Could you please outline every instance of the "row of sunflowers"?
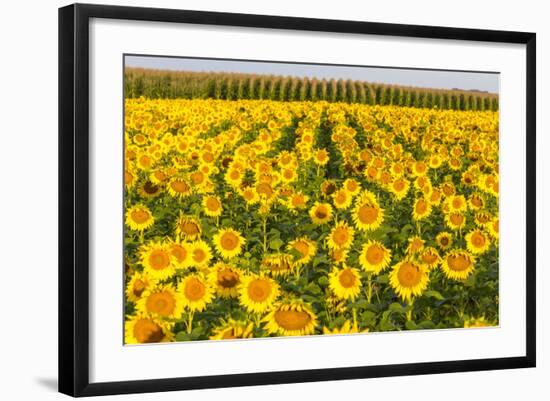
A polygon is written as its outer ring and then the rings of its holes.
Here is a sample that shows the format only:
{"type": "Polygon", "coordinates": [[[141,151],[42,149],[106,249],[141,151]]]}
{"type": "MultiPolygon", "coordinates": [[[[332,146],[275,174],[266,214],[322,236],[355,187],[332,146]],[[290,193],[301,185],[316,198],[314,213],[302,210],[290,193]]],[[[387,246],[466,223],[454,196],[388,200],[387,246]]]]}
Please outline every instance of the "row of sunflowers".
{"type": "Polygon", "coordinates": [[[282,102],[266,100],[178,100],[138,98],[125,100],[125,344],[179,341],[489,326],[498,325],[498,111],[459,111],[323,102],[282,102]]]}

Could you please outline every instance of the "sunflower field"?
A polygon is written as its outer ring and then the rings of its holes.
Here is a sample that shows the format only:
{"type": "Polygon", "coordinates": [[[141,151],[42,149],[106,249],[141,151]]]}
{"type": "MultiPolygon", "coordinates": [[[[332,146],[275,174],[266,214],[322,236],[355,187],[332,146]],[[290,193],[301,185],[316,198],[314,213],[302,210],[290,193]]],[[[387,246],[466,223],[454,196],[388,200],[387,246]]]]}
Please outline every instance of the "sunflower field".
{"type": "Polygon", "coordinates": [[[499,295],[498,268],[499,116],[496,110],[448,110],[320,101],[232,100],[207,99],[125,99],[125,344],[431,329],[462,328],[498,325],[499,295]]]}

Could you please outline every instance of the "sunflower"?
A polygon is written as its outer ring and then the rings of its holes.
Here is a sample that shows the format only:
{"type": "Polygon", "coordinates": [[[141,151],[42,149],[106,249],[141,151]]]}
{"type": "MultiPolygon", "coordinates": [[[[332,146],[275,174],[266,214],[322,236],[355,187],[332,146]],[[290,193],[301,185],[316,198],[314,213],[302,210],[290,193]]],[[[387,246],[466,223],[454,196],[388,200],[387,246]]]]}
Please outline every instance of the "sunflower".
{"type": "Polygon", "coordinates": [[[485,253],[489,249],[490,245],[490,239],[487,234],[482,231],[478,229],[475,229],[467,234],[465,237],[467,246],[467,248],[471,253],[479,255],[485,253]]]}
{"type": "Polygon", "coordinates": [[[209,245],[205,241],[199,240],[190,244],[191,260],[190,264],[193,266],[200,267],[206,266],[212,257],[212,253],[209,245]]]}
{"type": "Polygon", "coordinates": [[[177,198],[182,198],[191,195],[191,187],[184,178],[180,177],[171,178],[166,187],[170,195],[177,198]]]}
{"type": "Polygon", "coordinates": [[[209,303],[213,300],[214,294],[214,288],[208,280],[201,274],[193,274],[185,277],[177,286],[177,291],[182,300],[183,306],[192,312],[199,311],[203,311],[209,303]]]}
{"type": "Polygon", "coordinates": [[[453,195],[455,196],[451,196],[446,199],[445,203],[451,213],[461,213],[466,211],[467,207],[467,203],[465,197],[462,195],[453,195]]]}
{"type": "Polygon", "coordinates": [[[363,230],[374,230],[378,228],[381,224],[384,218],[384,211],[377,203],[372,201],[373,200],[359,198],[354,209],[352,214],[354,223],[358,229],[363,230]]]}
{"type": "Polygon", "coordinates": [[[359,271],[357,269],[349,267],[344,264],[344,267],[340,269],[335,267],[333,269],[329,276],[329,287],[336,297],[345,300],[351,299],[353,301],[359,294],[361,290],[361,283],[359,271]]]}
{"type": "Polygon", "coordinates": [[[326,165],[329,161],[329,155],[327,150],[325,149],[320,149],[314,152],[314,161],[317,165],[322,166],[326,165]]]}
{"type": "Polygon", "coordinates": [[[251,275],[242,278],[241,284],[239,287],[239,301],[249,312],[256,313],[262,313],[272,307],[273,303],[278,296],[280,291],[277,282],[267,277],[259,275],[251,275]]]}
{"type": "MultiPolygon", "coordinates": [[[[327,335],[346,334],[359,333],[359,330],[357,326],[352,324],[349,320],[346,320],[342,325],[340,328],[334,327],[332,330],[328,327],[324,326],[323,329],[323,334],[327,335]]],[[[363,331],[364,333],[369,332],[368,328],[363,331]]]]}
{"type": "Polygon", "coordinates": [[[499,238],[499,218],[498,217],[493,219],[485,225],[489,233],[493,238],[498,240],[499,238]]]}
{"type": "Polygon", "coordinates": [[[223,263],[218,263],[213,266],[208,278],[210,282],[214,283],[216,286],[216,291],[217,295],[226,298],[235,298],[238,294],[238,287],[242,274],[240,270],[230,265],[223,263]]]}
{"type": "Polygon", "coordinates": [[[283,253],[279,253],[277,254],[267,255],[262,259],[261,266],[266,269],[274,276],[284,276],[292,272],[294,268],[294,264],[293,260],[292,255],[283,253]]]}
{"type": "Polygon", "coordinates": [[[402,300],[410,302],[413,296],[419,296],[427,288],[429,279],[426,270],[421,266],[410,260],[406,259],[394,265],[394,266],[389,276],[390,285],[402,299],[402,300]]]}
{"type": "Polygon", "coordinates": [[[154,218],[151,212],[147,206],[139,204],[133,206],[127,210],[126,215],[125,223],[133,230],[142,231],[150,227],[154,224],[154,218]]]}
{"type": "Polygon", "coordinates": [[[472,211],[477,211],[483,208],[485,204],[485,201],[482,195],[478,193],[472,193],[468,200],[468,205],[472,211]]]}
{"type": "Polygon", "coordinates": [[[397,200],[401,200],[406,196],[408,192],[410,187],[410,183],[407,179],[403,177],[399,177],[389,184],[389,191],[394,195],[397,200]]]}
{"type": "Polygon", "coordinates": [[[378,274],[389,265],[391,258],[391,251],[384,246],[381,242],[369,240],[363,247],[359,257],[359,262],[363,270],[370,273],[378,274]]]}
{"type": "Polygon", "coordinates": [[[329,251],[329,255],[332,260],[336,263],[343,263],[347,260],[348,254],[348,249],[341,248],[337,248],[329,251]]]}
{"type": "Polygon", "coordinates": [[[135,302],[139,300],[143,293],[155,283],[151,276],[146,273],[140,272],[134,272],[127,284],[125,291],[127,301],[135,302]]]}
{"type": "Polygon", "coordinates": [[[425,241],[419,236],[413,236],[408,239],[408,244],[406,250],[408,254],[415,254],[420,252],[424,249],[425,241]]]}
{"type": "Polygon", "coordinates": [[[448,227],[456,231],[464,227],[466,223],[466,218],[463,213],[455,212],[451,212],[453,213],[449,213],[445,214],[445,220],[447,224],[448,227]]]}
{"type": "Polygon", "coordinates": [[[476,318],[472,317],[471,317],[464,320],[464,328],[475,328],[488,327],[494,325],[489,322],[488,322],[484,316],[476,318]]]}
{"type": "Polygon", "coordinates": [[[139,187],[138,191],[140,195],[144,198],[153,198],[159,195],[162,190],[162,189],[161,185],[158,185],[153,183],[149,180],[147,180],[139,187]]]}
{"type": "Polygon", "coordinates": [[[176,290],[170,285],[158,285],[146,290],[136,304],[136,309],[137,311],[147,315],[157,316],[163,318],[170,318],[175,319],[180,318],[183,311],[183,306],[181,298],[176,292],[176,290]]]}
{"type": "Polygon", "coordinates": [[[452,245],[453,241],[453,237],[451,233],[445,232],[440,232],[436,237],[435,239],[440,249],[444,250],[449,249],[452,245]]]}
{"type": "Polygon", "coordinates": [[[259,202],[259,196],[253,187],[247,187],[239,191],[240,194],[248,205],[253,205],[259,202]]]}
{"type": "Polygon", "coordinates": [[[461,280],[466,279],[470,273],[472,273],[474,269],[475,258],[471,254],[464,250],[460,249],[456,249],[451,251],[450,251],[443,257],[442,268],[447,277],[452,279],[461,280]]]}
{"type": "Polygon", "coordinates": [[[427,200],[423,198],[418,198],[415,202],[413,206],[413,211],[412,215],[415,220],[420,220],[424,219],[430,215],[432,210],[432,208],[431,203],[427,200]]]}
{"type": "Polygon", "coordinates": [[[243,180],[244,176],[239,169],[231,167],[227,171],[224,178],[227,183],[231,186],[235,188],[239,187],[241,184],[243,180]]]}
{"type": "Polygon", "coordinates": [[[329,249],[348,249],[353,241],[354,235],[354,231],[352,227],[349,227],[346,221],[340,221],[333,227],[327,239],[329,249]]]}
{"type": "Polygon", "coordinates": [[[419,260],[429,269],[433,269],[437,267],[441,261],[441,258],[438,252],[435,248],[431,247],[426,247],[420,252],[420,256],[419,260]]]}
{"type": "Polygon", "coordinates": [[[265,330],[271,334],[286,336],[300,336],[313,334],[317,325],[317,318],[311,306],[299,301],[290,301],[277,304],[273,309],[262,321],[265,322],[265,330]]]}
{"type": "Polygon", "coordinates": [[[202,205],[204,209],[205,215],[212,217],[217,217],[221,215],[223,209],[222,204],[218,196],[209,195],[204,197],[202,201],[202,205]]]}
{"type": "Polygon", "coordinates": [[[177,268],[186,268],[190,266],[192,262],[191,261],[191,252],[188,244],[177,240],[170,240],[166,244],[174,260],[174,262],[177,268]]]}
{"type": "Polygon", "coordinates": [[[309,200],[309,196],[306,195],[301,192],[296,192],[292,194],[286,202],[287,207],[293,211],[302,210],[306,208],[307,207],[307,203],[309,200]]]}
{"type": "Polygon", "coordinates": [[[338,190],[332,194],[333,202],[335,207],[342,210],[347,209],[351,204],[352,203],[353,195],[349,192],[343,188],[338,190]]]}
{"type": "Polygon", "coordinates": [[[176,233],[182,237],[186,240],[193,241],[201,237],[202,229],[199,220],[192,216],[188,216],[180,213],[180,215],[176,223],[176,233]]]}
{"type": "Polygon", "coordinates": [[[320,187],[321,191],[325,196],[329,196],[333,194],[337,189],[336,183],[331,179],[322,182],[320,187]]]}
{"type": "Polygon", "coordinates": [[[234,339],[253,338],[253,332],[254,324],[248,322],[236,321],[232,319],[226,321],[222,321],[221,324],[213,329],[213,334],[208,338],[211,340],[227,340],[234,339]]]}
{"type": "Polygon", "coordinates": [[[315,202],[314,206],[310,209],[309,213],[312,220],[314,224],[320,225],[328,222],[332,217],[332,209],[331,205],[327,203],[323,203],[315,202]]]}
{"type": "Polygon", "coordinates": [[[242,247],[246,241],[239,232],[230,228],[219,230],[213,237],[214,244],[219,254],[225,259],[229,259],[234,257],[240,254],[242,250],[242,247]]]}
{"type": "Polygon", "coordinates": [[[172,276],[175,274],[175,263],[169,248],[167,245],[159,242],[151,242],[146,245],[142,245],[140,248],[140,261],[144,268],[144,272],[150,275],[154,280],[163,280],[172,276]]]}
{"type": "Polygon", "coordinates": [[[306,237],[302,237],[289,242],[288,249],[297,253],[296,258],[293,263],[296,265],[303,265],[308,263],[312,259],[316,252],[316,243],[306,237]]]}
{"type": "Polygon", "coordinates": [[[136,315],[127,317],[125,324],[124,334],[125,338],[125,344],[139,344],[148,343],[169,342],[173,341],[174,336],[172,331],[174,324],[146,315],[142,313],[137,313],[136,315]]]}
{"type": "Polygon", "coordinates": [[[343,183],[343,189],[345,190],[353,196],[357,195],[361,190],[361,184],[356,180],[352,178],[347,178],[343,183]]]}

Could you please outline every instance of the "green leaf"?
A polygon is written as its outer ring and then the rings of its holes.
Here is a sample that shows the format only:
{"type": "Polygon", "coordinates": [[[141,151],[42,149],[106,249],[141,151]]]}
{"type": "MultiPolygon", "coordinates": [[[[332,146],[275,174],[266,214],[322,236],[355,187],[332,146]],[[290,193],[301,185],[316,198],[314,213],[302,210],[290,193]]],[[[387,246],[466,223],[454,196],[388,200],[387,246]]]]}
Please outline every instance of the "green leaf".
{"type": "Polygon", "coordinates": [[[321,276],[317,281],[319,285],[323,286],[327,286],[329,283],[329,281],[327,277],[325,276],[321,276]]]}
{"type": "Polygon", "coordinates": [[[187,333],[182,331],[177,333],[175,338],[177,342],[178,341],[188,341],[192,340],[192,336],[187,333]]]}
{"type": "Polygon", "coordinates": [[[434,323],[432,321],[426,320],[421,322],[416,326],[420,329],[433,329],[436,327],[434,323]]]}
{"type": "Polygon", "coordinates": [[[315,267],[322,263],[327,264],[328,262],[327,256],[326,255],[322,255],[320,256],[316,256],[313,260],[313,267],[315,267]]]}
{"type": "Polygon", "coordinates": [[[306,291],[311,293],[314,294],[319,294],[322,292],[320,287],[316,284],[314,283],[310,283],[305,289],[306,291]]]}
{"type": "Polygon", "coordinates": [[[391,304],[388,309],[390,312],[395,313],[404,314],[405,312],[405,308],[400,304],[396,302],[395,302],[391,304]]]}
{"type": "Polygon", "coordinates": [[[283,241],[277,237],[269,242],[269,247],[274,250],[279,250],[283,244],[283,241]]]}
{"type": "Polygon", "coordinates": [[[412,321],[408,321],[405,323],[405,327],[409,330],[414,330],[418,328],[416,324],[412,321]]]}
{"type": "Polygon", "coordinates": [[[433,290],[429,290],[424,293],[424,296],[428,297],[432,297],[438,300],[443,300],[445,299],[441,293],[437,291],[433,290]]]}

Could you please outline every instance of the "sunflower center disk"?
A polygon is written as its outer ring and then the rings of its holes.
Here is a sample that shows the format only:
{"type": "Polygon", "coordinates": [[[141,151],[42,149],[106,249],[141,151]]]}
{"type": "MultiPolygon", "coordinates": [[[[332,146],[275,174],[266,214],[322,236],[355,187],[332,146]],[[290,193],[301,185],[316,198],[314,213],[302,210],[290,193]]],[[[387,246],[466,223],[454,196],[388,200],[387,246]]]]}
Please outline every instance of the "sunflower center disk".
{"type": "Polygon", "coordinates": [[[398,279],[401,285],[405,287],[413,287],[419,283],[421,278],[421,274],[418,267],[410,263],[406,262],[407,263],[403,263],[399,270],[398,275],[398,279]]]}
{"type": "Polygon", "coordinates": [[[274,313],[274,318],[278,325],[286,330],[294,331],[304,329],[308,325],[311,320],[311,316],[306,312],[302,311],[288,310],[279,310],[274,313]]]}

